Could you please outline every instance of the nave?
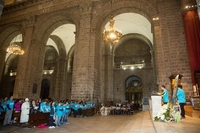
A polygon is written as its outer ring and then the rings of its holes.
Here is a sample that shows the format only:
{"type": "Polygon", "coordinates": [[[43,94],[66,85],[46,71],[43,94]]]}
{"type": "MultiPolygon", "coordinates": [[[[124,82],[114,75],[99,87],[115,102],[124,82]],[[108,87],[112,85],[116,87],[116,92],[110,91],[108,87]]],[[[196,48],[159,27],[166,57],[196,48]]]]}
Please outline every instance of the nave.
{"type": "Polygon", "coordinates": [[[54,133],[199,133],[200,129],[200,119],[187,116],[186,115],[186,119],[184,119],[179,123],[173,123],[157,122],[153,122],[149,110],[144,111],[136,112],[132,115],[114,115],[102,116],[99,114],[85,118],[79,118],[69,117],[70,124],[63,125],[58,128],[52,129],[47,128],[41,129],[37,128],[25,128],[14,126],[7,126],[5,127],[1,126],[0,129],[0,133],[54,133]]]}

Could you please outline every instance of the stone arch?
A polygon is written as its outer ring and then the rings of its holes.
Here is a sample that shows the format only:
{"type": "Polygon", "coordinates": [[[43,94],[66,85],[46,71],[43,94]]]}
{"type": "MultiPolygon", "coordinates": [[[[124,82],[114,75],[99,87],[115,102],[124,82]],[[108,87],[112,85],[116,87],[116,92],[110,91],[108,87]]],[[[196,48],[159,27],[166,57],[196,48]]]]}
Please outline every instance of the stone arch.
{"type": "MultiPolygon", "coordinates": [[[[100,18],[98,15],[98,20],[97,18],[95,23],[97,23],[97,28],[100,32],[101,34],[102,32],[104,27],[107,22],[109,21],[111,13],[114,16],[116,16],[120,14],[125,13],[131,12],[139,14],[143,16],[152,24],[152,18],[158,14],[158,10],[156,6],[155,8],[156,3],[152,2],[151,2],[148,0],[135,1],[129,0],[125,1],[115,0],[112,5],[112,13],[111,10],[107,10],[99,11],[97,9],[97,12],[101,12],[102,16],[100,18]],[[99,23],[96,22],[101,22],[99,23]],[[147,6],[144,6],[145,5],[147,6]]],[[[104,7],[104,9],[108,9],[111,8],[111,5],[109,1],[102,4],[102,7],[104,7]]]]}
{"type": "Polygon", "coordinates": [[[72,58],[71,57],[74,53],[74,44],[70,49],[68,53],[68,58],[72,58]]]}
{"type": "Polygon", "coordinates": [[[12,54],[7,58],[4,72],[4,75],[8,74],[10,68],[11,69],[13,70],[11,71],[17,71],[17,66],[19,58],[19,56],[12,54]]]}
{"type": "MultiPolygon", "coordinates": [[[[107,49],[110,49],[110,47],[106,46],[103,41],[101,35],[101,34],[103,31],[104,27],[109,20],[112,13],[113,17],[123,13],[136,13],[141,15],[145,17],[151,24],[153,26],[152,18],[156,16],[158,14],[158,10],[155,2],[154,2],[147,0],[135,1],[129,0],[125,1],[115,0],[112,5],[112,12],[111,14],[111,10],[106,10],[109,9],[111,7],[111,3],[109,1],[102,3],[102,8],[103,6],[105,10],[98,10],[98,7],[96,11],[98,13],[102,12],[100,13],[102,14],[97,14],[101,16],[96,19],[92,19],[93,22],[91,23],[96,24],[96,34],[97,38],[96,41],[96,45],[98,45],[103,49],[101,54],[104,54],[104,50],[107,49]],[[145,5],[147,6],[144,6],[145,5]]],[[[108,51],[110,50],[106,50],[108,51]]]]}
{"type": "Polygon", "coordinates": [[[57,46],[59,53],[59,55],[57,65],[57,71],[53,74],[58,75],[60,75],[56,77],[59,77],[54,82],[52,87],[57,88],[52,90],[51,89],[53,95],[51,97],[55,98],[66,99],[66,95],[67,91],[66,89],[67,83],[62,81],[66,81],[68,80],[66,75],[67,59],[67,55],[64,43],[59,36],[55,35],[51,35],[55,29],[56,30],[59,26],[61,26],[65,24],[74,24],[74,23],[70,16],[74,16],[72,18],[77,15],[73,15],[72,11],[68,13],[64,11],[60,11],[58,12],[52,13],[45,16],[40,16],[41,19],[38,18],[38,20],[35,24],[35,28],[36,27],[38,28],[34,30],[33,37],[32,35],[33,40],[38,40],[39,43],[43,45],[44,48],[46,44],[48,39],[50,38],[54,41],[57,46]]]}
{"type": "MultiPolygon", "coordinates": [[[[57,75],[62,75],[64,74],[62,73],[66,71],[67,72],[63,75],[65,75],[67,76],[62,76],[62,79],[60,76],[56,76],[61,78],[59,80],[64,81],[63,83],[59,83],[60,84],[64,84],[65,87],[63,88],[66,92],[66,98],[70,98],[71,93],[70,95],[71,81],[72,74],[69,70],[70,64],[70,60],[68,56],[71,52],[70,50],[67,54],[66,51],[65,46],[63,42],[59,36],[55,35],[51,35],[50,38],[54,41],[58,48],[59,53],[59,57],[57,66],[66,66],[64,67],[58,67],[58,70],[56,71],[57,75]]],[[[55,84],[56,85],[58,85],[58,83],[55,84]]],[[[58,81],[58,80],[56,80],[57,83],[58,81]]],[[[65,93],[64,91],[63,93],[65,93]]]]}
{"type": "MultiPolygon", "coordinates": [[[[3,76],[3,73],[6,73],[4,72],[6,67],[5,66],[5,59],[7,58],[6,55],[7,52],[6,51],[7,47],[11,44],[10,43],[17,35],[22,34],[22,40],[23,42],[24,29],[20,26],[16,24],[8,24],[8,25],[1,27],[0,32],[0,58],[1,56],[0,60],[0,64],[2,64],[2,66],[0,68],[0,75],[3,76]]],[[[0,81],[3,82],[5,75],[4,77],[0,77],[0,81]]]]}
{"type": "Polygon", "coordinates": [[[55,43],[59,51],[59,57],[66,58],[66,51],[65,46],[63,42],[60,38],[59,36],[55,35],[51,35],[50,37],[55,43]]]}
{"type": "Polygon", "coordinates": [[[16,76],[17,72],[17,68],[19,57],[19,56],[12,54],[10,55],[9,56],[6,61],[3,69],[3,73],[1,79],[0,85],[1,91],[1,96],[8,96],[12,94],[11,92],[13,92],[14,88],[14,83],[16,83],[12,81],[15,81],[16,76]]]}
{"type": "Polygon", "coordinates": [[[120,41],[116,44],[118,45],[115,45],[113,49],[113,54],[117,48],[118,47],[124,43],[122,42],[124,42],[130,39],[138,39],[144,41],[149,47],[152,52],[153,50],[153,45],[148,38],[140,34],[134,33],[130,33],[132,34],[127,34],[120,39],[120,41]]]}
{"type": "Polygon", "coordinates": [[[74,55],[74,44],[70,49],[67,56],[68,62],[68,71],[72,71],[73,69],[74,55]]]}
{"type": "Polygon", "coordinates": [[[72,79],[73,73],[72,75],[73,71],[74,57],[74,44],[70,49],[67,56],[68,63],[67,64],[67,88],[66,86],[67,90],[67,98],[71,98],[71,94],[72,84],[72,79]]]}
{"type": "Polygon", "coordinates": [[[7,50],[6,49],[9,45],[13,38],[20,34],[22,34],[22,39],[23,41],[24,29],[22,27],[16,24],[11,24],[4,26],[0,31],[0,39],[1,37],[0,42],[0,48],[2,48],[3,50],[7,50]]]}
{"type": "Polygon", "coordinates": [[[139,77],[135,75],[132,75],[128,77],[125,79],[125,88],[127,88],[129,83],[133,80],[137,80],[142,81],[140,77],[139,79],[139,77]]]}
{"type": "Polygon", "coordinates": [[[139,109],[139,104],[143,103],[142,102],[143,92],[143,83],[141,79],[138,76],[132,75],[128,77],[125,81],[125,100],[129,102],[133,103],[135,104],[133,105],[138,107],[134,109],[137,110],[139,109]]]}
{"type": "MultiPolygon", "coordinates": [[[[153,1],[145,0],[138,1],[128,0],[124,1],[118,0],[114,0],[112,6],[112,11],[107,9],[111,8],[111,4],[110,1],[107,1],[103,2],[101,6],[104,8],[100,9],[99,11],[97,7],[96,10],[96,11],[98,15],[97,18],[95,18],[96,16],[93,17],[92,24],[94,24],[96,27],[96,43],[101,51],[100,56],[102,57],[102,61],[105,63],[100,67],[103,69],[107,67],[111,69],[114,68],[114,61],[113,63],[114,55],[114,51],[109,50],[112,48],[108,45],[105,45],[101,36],[102,33],[105,26],[110,19],[110,17],[111,13],[113,17],[114,17],[120,14],[127,13],[136,13],[146,18],[153,27],[153,23],[152,18],[156,16],[158,14],[158,10],[153,1]]],[[[106,80],[104,83],[101,87],[100,90],[105,92],[103,88],[109,84],[109,89],[110,88],[111,88],[110,95],[111,99],[112,99],[114,93],[119,94],[114,90],[115,84],[113,84],[115,78],[111,76],[109,77],[114,80],[109,81],[109,83],[106,80]],[[112,86],[110,86],[111,83],[112,86]]],[[[102,73],[100,72],[102,76],[115,74],[115,72],[111,71],[107,71],[106,68],[104,73],[102,73]]],[[[148,42],[149,47],[153,45],[144,37],[145,41],[148,42]]],[[[125,34],[124,39],[126,39],[132,35],[126,35],[125,34]]]]}
{"type": "MultiPolygon", "coordinates": [[[[34,24],[38,28],[34,31],[34,35],[33,38],[38,40],[45,44],[48,39],[50,35],[55,29],[64,24],[69,24],[67,23],[73,24],[75,19],[72,17],[70,17],[74,15],[72,14],[70,14],[64,11],[62,11],[58,12],[52,13],[44,17],[45,16],[40,16],[44,18],[42,18],[34,24]],[[61,15],[61,14],[65,14],[66,15],[61,15]],[[41,34],[38,34],[39,33],[41,34]]],[[[77,20],[76,23],[78,23],[77,20]]],[[[74,24],[76,25],[77,25],[79,24],[74,24]]]]}

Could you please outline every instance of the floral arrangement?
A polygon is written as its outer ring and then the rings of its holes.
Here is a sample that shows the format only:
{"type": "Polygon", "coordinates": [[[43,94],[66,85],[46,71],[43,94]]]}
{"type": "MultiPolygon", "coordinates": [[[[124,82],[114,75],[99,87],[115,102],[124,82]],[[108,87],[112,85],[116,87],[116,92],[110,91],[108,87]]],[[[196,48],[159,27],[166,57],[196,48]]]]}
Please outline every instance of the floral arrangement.
{"type": "Polygon", "coordinates": [[[154,120],[157,121],[172,122],[172,121],[176,122],[180,122],[181,118],[180,111],[180,109],[179,105],[173,105],[170,103],[166,104],[164,104],[161,109],[157,115],[154,120]]]}

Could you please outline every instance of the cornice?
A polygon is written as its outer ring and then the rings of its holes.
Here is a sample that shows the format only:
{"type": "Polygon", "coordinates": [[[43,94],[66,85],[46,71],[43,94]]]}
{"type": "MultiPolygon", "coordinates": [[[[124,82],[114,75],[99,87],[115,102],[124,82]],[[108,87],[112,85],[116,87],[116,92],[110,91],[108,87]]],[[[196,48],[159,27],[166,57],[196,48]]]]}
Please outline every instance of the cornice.
{"type": "Polygon", "coordinates": [[[78,2],[74,2],[71,0],[30,0],[28,1],[27,1],[19,3],[5,7],[3,11],[2,17],[0,23],[0,25],[3,25],[7,23],[11,23],[13,22],[26,20],[27,17],[34,16],[40,16],[53,12],[65,10],[69,10],[78,6],[78,2]]]}
{"type": "MultiPolygon", "coordinates": [[[[4,25],[8,23],[13,23],[13,22],[26,20],[27,17],[40,16],[54,12],[63,11],[70,11],[74,9],[77,9],[77,11],[80,12],[80,9],[78,9],[83,4],[83,0],[28,0],[26,1],[17,3],[9,5],[5,7],[4,8],[0,23],[0,25],[4,25]]],[[[99,2],[99,0],[84,0],[84,3],[88,3],[99,2]]]]}

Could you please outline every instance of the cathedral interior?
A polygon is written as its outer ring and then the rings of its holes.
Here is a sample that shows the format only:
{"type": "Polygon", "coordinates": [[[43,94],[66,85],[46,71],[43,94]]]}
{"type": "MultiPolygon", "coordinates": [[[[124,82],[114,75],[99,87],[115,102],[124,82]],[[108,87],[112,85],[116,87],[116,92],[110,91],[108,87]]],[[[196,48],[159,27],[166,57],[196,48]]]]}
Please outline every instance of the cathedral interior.
{"type": "Polygon", "coordinates": [[[91,100],[97,102],[126,102],[143,104],[147,104],[153,90],[158,92],[161,85],[165,85],[171,95],[172,90],[170,76],[176,74],[182,74],[181,83],[188,99],[194,96],[193,86],[200,85],[200,78],[194,76],[200,69],[200,24],[198,14],[198,6],[197,1],[193,0],[6,0],[1,4],[0,35],[0,97],[7,97],[12,95],[16,98],[23,98],[28,97],[32,99],[42,98],[40,99],[50,98],[58,100],[70,99],[81,100],[91,100]],[[114,20],[114,28],[120,32],[121,36],[116,42],[108,42],[103,34],[105,29],[109,29],[111,22],[110,20],[114,20]],[[15,43],[23,49],[23,54],[15,54],[7,52],[7,48],[15,43]],[[188,22],[191,18],[193,22],[188,22]]]}

